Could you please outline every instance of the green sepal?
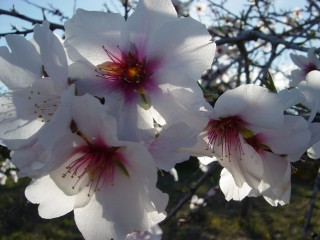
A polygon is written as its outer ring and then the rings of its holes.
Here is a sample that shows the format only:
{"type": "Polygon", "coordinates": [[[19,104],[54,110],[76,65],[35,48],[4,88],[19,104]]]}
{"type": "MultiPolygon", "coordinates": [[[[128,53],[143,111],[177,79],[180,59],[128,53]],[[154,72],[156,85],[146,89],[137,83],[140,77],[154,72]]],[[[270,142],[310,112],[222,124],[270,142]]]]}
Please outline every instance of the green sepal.
{"type": "Polygon", "coordinates": [[[277,93],[277,90],[275,86],[274,81],[270,72],[268,71],[266,75],[266,79],[262,80],[262,82],[266,87],[268,90],[274,93],[277,93]]]}
{"type": "Polygon", "coordinates": [[[139,93],[140,97],[141,95],[142,103],[141,101],[139,105],[145,110],[149,110],[151,107],[151,106],[147,101],[146,97],[144,93],[139,93]]]}
{"type": "Polygon", "coordinates": [[[120,170],[125,176],[129,177],[129,173],[126,168],[122,163],[122,162],[117,159],[114,157],[112,157],[112,161],[120,170]]]}
{"type": "Polygon", "coordinates": [[[246,128],[242,128],[240,131],[240,133],[244,139],[248,139],[254,137],[255,135],[256,134],[252,131],[246,128]]]}

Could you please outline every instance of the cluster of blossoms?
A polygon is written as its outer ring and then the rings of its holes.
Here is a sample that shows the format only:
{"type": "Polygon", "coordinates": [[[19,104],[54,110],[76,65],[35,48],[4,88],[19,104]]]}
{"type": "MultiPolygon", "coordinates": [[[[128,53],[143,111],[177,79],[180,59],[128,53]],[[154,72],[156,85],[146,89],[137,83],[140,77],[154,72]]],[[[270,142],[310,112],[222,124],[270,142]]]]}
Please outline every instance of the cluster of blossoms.
{"type": "Polygon", "coordinates": [[[177,18],[176,11],[170,0],[140,0],[133,14],[125,21],[121,15],[101,12],[92,12],[78,9],[75,15],[65,23],[65,39],[62,43],[50,30],[47,22],[35,26],[33,39],[29,41],[18,35],[6,35],[8,47],[0,47],[0,80],[8,87],[9,92],[0,97],[0,143],[10,149],[12,161],[19,170],[19,177],[31,177],[32,181],[24,193],[29,201],[39,205],[39,215],[44,218],[56,218],[73,211],[77,226],[86,239],[136,239],[162,235],[157,224],[165,219],[168,196],[156,187],[158,169],[174,173],[174,164],[187,160],[192,156],[205,156],[217,161],[224,167],[221,174],[220,186],[227,199],[241,200],[246,196],[262,196],[272,205],[289,203],[290,194],[291,162],[297,161],[306,150],[317,141],[317,126],[298,116],[284,115],[285,111],[295,104],[304,103],[313,111],[318,111],[318,102],[312,94],[314,90],[312,82],[319,72],[311,73],[306,78],[307,83],[295,89],[282,91],[278,94],[269,92],[266,88],[250,84],[227,91],[219,97],[213,107],[206,101],[198,84],[201,74],[211,67],[215,50],[215,45],[205,26],[190,18],[177,18]]]}
{"type": "Polygon", "coordinates": [[[134,12],[126,22],[121,15],[79,10],[65,25],[66,40],[62,43],[50,30],[47,22],[35,26],[33,39],[29,41],[18,35],[5,36],[9,47],[2,47],[0,52],[1,80],[10,91],[1,97],[0,129],[1,143],[10,149],[12,162],[19,168],[19,177],[29,177],[33,180],[24,192],[28,200],[39,205],[39,215],[44,218],[57,218],[73,210],[77,227],[86,239],[123,239],[146,235],[143,231],[153,232],[153,228],[166,217],[165,210],[169,196],[156,188],[158,168],[169,172],[177,162],[188,160],[189,152],[177,151],[182,147],[190,147],[195,144],[197,135],[207,124],[206,109],[209,105],[205,102],[197,82],[203,72],[211,66],[216,47],[204,26],[191,18],[178,19],[172,1],[141,0],[134,12]]]}

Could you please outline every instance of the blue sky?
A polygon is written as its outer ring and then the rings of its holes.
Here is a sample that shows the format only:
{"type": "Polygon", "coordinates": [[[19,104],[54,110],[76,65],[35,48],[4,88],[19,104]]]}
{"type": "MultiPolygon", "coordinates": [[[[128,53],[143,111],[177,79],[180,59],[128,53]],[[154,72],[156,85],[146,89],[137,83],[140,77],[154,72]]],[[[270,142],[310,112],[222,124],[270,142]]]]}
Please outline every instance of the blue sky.
{"type": "MultiPolygon", "coordinates": [[[[42,19],[42,14],[40,10],[22,0],[0,0],[0,8],[8,10],[12,8],[12,5],[15,5],[15,9],[19,12],[28,16],[38,19],[42,19]]],[[[120,8],[115,4],[118,0],[76,0],[76,8],[82,8],[88,10],[105,10],[102,4],[106,3],[116,11],[120,8]]],[[[46,6],[51,3],[54,6],[62,11],[66,15],[70,17],[72,16],[74,9],[74,0],[28,0],[31,2],[35,3],[39,5],[46,6]]],[[[0,32],[9,32],[11,27],[10,24],[21,25],[28,27],[30,27],[30,24],[20,20],[6,16],[0,15],[0,32]]],[[[275,0],[275,7],[280,8],[291,9],[295,7],[301,6],[304,1],[298,0],[275,0]]],[[[240,11],[244,5],[244,4],[248,3],[248,0],[228,0],[227,5],[228,9],[235,12],[240,11]]],[[[0,45],[3,45],[3,39],[0,40],[0,45]]],[[[217,4],[221,0],[216,0],[217,4]]],[[[50,16],[48,16],[48,17],[50,21],[50,16]]]]}
{"type": "MultiPolygon", "coordinates": [[[[105,10],[104,3],[108,3],[107,4],[114,12],[121,11],[121,4],[117,5],[118,0],[28,0],[31,2],[48,8],[50,4],[62,11],[66,16],[71,17],[74,11],[75,3],[77,8],[82,8],[88,10],[105,10]]],[[[23,0],[0,0],[0,9],[10,10],[14,4],[16,11],[27,16],[37,19],[42,19],[42,15],[41,11],[37,8],[27,3],[23,0]]],[[[0,15],[0,32],[11,32],[11,24],[18,26],[23,26],[28,28],[32,27],[30,23],[11,17],[0,15]]],[[[275,0],[275,7],[282,9],[292,9],[296,7],[302,7],[302,4],[306,1],[296,0],[275,0]]],[[[244,5],[248,3],[248,0],[228,0],[227,7],[230,11],[235,12],[240,12],[244,5]]],[[[59,18],[54,18],[48,14],[48,21],[59,22],[59,18]]],[[[0,38],[0,46],[6,46],[5,38],[0,38]]],[[[222,0],[212,0],[218,3],[222,0]]],[[[198,0],[199,2],[204,1],[202,0],[198,0]]],[[[0,93],[1,91],[1,85],[0,87],[0,93]]]]}
{"type": "MultiPolygon", "coordinates": [[[[8,10],[14,5],[16,10],[20,13],[36,19],[42,19],[42,14],[40,10],[22,0],[0,0],[0,8],[8,10]]],[[[74,5],[74,1],[72,0],[29,0],[29,1],[42,6],[47,7],[51,4],[55,7],[62,11],[66,16],[70,17],[73,15],[74,5]]],[[[76,4],[77,8],[81,8],[89,10],[104,10],[103,5],[106,0],[76,0],[76,4]]],[[[23,25],[27,27],[31,25],[24,21],[18,20],[16,18],[0,15],[0,32],[10,31],[10,24],[23,25]]],[[[48,19],[51,20],[60,21],[57,19],[55,19],[48,15],[48,19]]],[[[106,1],[109,2],[114,2],[112,1],[106,1]]]]}

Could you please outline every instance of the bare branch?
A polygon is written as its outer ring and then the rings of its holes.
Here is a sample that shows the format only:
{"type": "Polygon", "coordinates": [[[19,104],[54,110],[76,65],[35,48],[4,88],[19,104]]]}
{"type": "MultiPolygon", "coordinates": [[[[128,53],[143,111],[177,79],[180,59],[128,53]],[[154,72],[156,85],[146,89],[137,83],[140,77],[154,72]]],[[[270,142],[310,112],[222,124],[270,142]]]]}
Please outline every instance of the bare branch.
{"type": "MultiPolygon", "coordinates": [[[[43,20],[41,20],[35,19],[19,13],[20,12],[14,11],[16,10],[9,11],[2,9],[0,9],[0,15],[5,15],[15,17],[26,21],[32,24],[33,25],[38,24],[42,24],[43,22],[43,20]]],[[[64,30],[64,26],[60,24],[49,22],[50,26],[50,28],[52,31],[57,29],[64,30]]],[[[12,32],[15,33],[17,32],[12,32]]]]}
{"type": "Polygon", "coordinates": [[[176,215],[176,214],[192,197],[197,190],[204,182],[208,177],[212,175],[213,171],[217,168],[217,162],[212,162],[207,172],[204,173],[197,181],[195,185],[191,187],[189,191],[178,203],[169,213],[164,221],[161,222],[161,226],[162,225],[168,222],[172,217],[176,215]]]}
{"type": "MultiPolygon", "coordinates": [[[[259,31],[253,30],[247,30],[249,31],[244,31],[241,33],[236,37],[232,37],[222,38],[218,40],[215,41],[218,46],[220,45],[229,44],[237,44],[240,42],[256,41],[259,39],[261,39],[276,45],[280,44],[285,46],[285,47],[293,50],[297,50],[301,51],[306,52],[310,49],[309,48],[301,46],[295,43],[284,40],[274,35],[268,35],[259,31]]],[[[315,50],[316,53],[320,53],[320,47],[315,50]]]]}
{"type": "Polygon", "coordinates": [[[317,195],[319,190],[320,182],[320,167],[319,167],[317,175],[314,182],[313,192],[310,204],[308,211],[306,215],[306,219],[305,224],[303,229],[303,233],[302,240],[306,240],[307,239],[307,235],[311,225],[311,220],[314,208],[315,208],[316,201],[317,199],[317,195]]]}

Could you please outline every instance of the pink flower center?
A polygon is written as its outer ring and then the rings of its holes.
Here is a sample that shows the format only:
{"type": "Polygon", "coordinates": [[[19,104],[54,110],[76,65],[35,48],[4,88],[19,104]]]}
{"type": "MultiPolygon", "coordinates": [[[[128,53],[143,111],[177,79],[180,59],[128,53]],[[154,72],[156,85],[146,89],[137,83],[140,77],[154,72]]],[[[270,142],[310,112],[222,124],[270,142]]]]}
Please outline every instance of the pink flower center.
{"type": "Polygon", "coordinates": [[[208,144],[210,149],[215,153],[214,149],[219,148],[221,155],[221,160],[224,158],[228,158],[230,162],[231,158],[232,152],[239,154],[239,159],[241,159],[244,154],[242,144],[247,144],[251,146],[257,153],[261,154],[265,151],[273,152],[268,146],[263,143],[263,136],[259,134],[255,134],[254,132],[247,128],[246,123],[238,117],[228,117],[226,118],[221,118],[218,120],[211,119],[208,124],[207,129],[208,144]],[[243,139],[241,142],[241,138],[243,139]]]}
{"type": "Polygon", "coordinates": [[[120,147],[110,147],[105,144],[101,139],[97,139],[93,141],[93,143],[88,142],[84,136],[79,136],[85,139],[86,144],[78,147],[73,151],[73,156],[78,156],[66,167],[67,171],[61,176],[64,178],[70,173],[71,177],[76,179],[74,185],[72,186],[73,190],[78,184],[82,184],[82,180],[85,181],[85,186],[89,186],[89,190],[88,197],[92,191],[99,191],[100,187],[105,184],[109,182],[113,183],[115,175],[115,170],[117,166],[126,176],[129,176],[124,164],[125,160],[121,154],[117,151],[120,147]]]}
{"type": "Polygon", "coordinates": [[[305,75],[306,75],[310,72],[314,70],[319,70],[315,64],[313,63],[308,63],[308,64],[304,66],[303,70],[305,75]]]}
{"type": "Polygon", "coordinates": [[[97,70],[101,77],[105,78],[109,81],[116,81],[121,82],[130,86],[137,87],[141,86],[146,77],[151,74],[148,69],[146,59],[140,59],[137,50],[135,49],[131,52],[125,53],[120,50],[122,56],[118,57],[109,51],[104,47],[103,48],[104,50],[109,57],[111,61],[107,61],[101,64],[97,65],[97,70]]]}
{"type": "Polygon", "coordinates": [[[244,126],[244,122],[237,117],[229,117],[225,118],[221,118],[218,120],[211,119],[208,124],[208,132],[207,134],[209,142],[208,143],[214,154],[214,149],[217,147],[221,149],[221,158],[226,157],[230,159],[231,153],[234,150],[239,151],[241,155],[243,153],[241,145],[240,134],[246,130],[244,126]]]}
{"type": "Polygon", "coordinates": [[[137,94],[141,96],[143,100],[146,100],[145,94],[146,90],[149,91],[155,88],[154,80],[153,80],[152,76],[156,69],[159,63],[153,60],[149,60],[147,61],[146,57],[142,57],[139,53],[137,48],[132,44],[131,50],[127,52],[122,51],[118,46],[119,52],[118,54],[114,54],[104,47],[103,48],[110,60],[96,66],[97,76],[102,78],[106,80],[107,87],[117,91],[123,92],[127,100],[137,95],[137,94]]]}

